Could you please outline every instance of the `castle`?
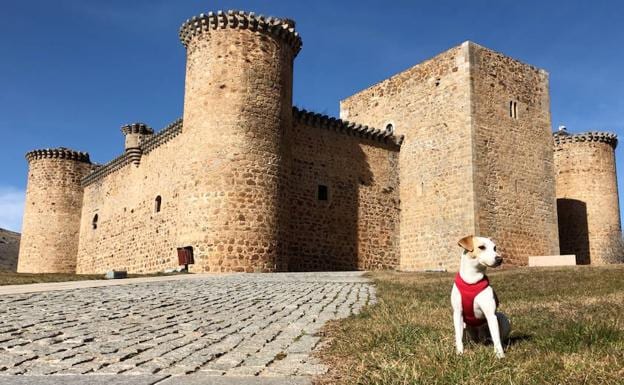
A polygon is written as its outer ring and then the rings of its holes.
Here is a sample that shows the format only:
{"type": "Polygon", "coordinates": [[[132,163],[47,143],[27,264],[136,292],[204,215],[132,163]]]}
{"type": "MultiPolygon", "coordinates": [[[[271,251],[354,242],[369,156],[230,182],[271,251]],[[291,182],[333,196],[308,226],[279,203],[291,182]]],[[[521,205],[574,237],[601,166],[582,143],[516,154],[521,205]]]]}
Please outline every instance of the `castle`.
{"type": "Polygon", "coordinates": [[[88,154],[64,148],[37,150],[28,153],[29,171],[18,272],[59,272],[100,273],[113,269],[125,269],[132,273],[158,272],[178,265],[176,248],[192,246],[195,260],[190,271],[215,272],[309,271],[313,270],[458,268],[457,239],[472,233],[495,238],[509,265],[526,265],[529,256],[575,253],[579,262],[596,264],[622,262],[620,224],[614,154],[617,138],[610,133],[551,134],[548,73],[468,41],[341,101],[339,119],[299,109],[292,105],[293,61],[303,45],[293,21],[236,11],[202,14],[184,22],[179,34],[187,53],[183,117],[157,133],[143,122],[124,125],[125,152],[105,165],[92,164],[88,154]]]}

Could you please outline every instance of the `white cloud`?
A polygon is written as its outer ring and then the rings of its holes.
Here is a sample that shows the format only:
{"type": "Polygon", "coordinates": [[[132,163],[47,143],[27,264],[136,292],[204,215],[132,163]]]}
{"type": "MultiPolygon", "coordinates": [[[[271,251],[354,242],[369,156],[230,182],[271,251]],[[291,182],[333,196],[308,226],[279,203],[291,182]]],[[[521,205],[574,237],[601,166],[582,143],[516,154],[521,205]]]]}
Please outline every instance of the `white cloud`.
{"type": "Polygon", "coordinates": [[[0,187],[0,228],[2,228],[18,232],[21,231],[22,218],[24,205],[25,193],[24,191],[13,187],[0,187]]]}

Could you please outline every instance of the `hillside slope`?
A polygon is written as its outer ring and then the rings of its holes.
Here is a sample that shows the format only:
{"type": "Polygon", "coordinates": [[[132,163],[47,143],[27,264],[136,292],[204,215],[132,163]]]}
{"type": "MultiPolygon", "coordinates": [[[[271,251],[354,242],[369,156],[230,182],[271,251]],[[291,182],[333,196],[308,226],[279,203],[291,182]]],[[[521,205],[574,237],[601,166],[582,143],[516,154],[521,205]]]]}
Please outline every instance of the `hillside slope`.
{"type": "Polygon", "coordinates": [[[19,246],[20,238],[20,234],[8,230],[0,229],[0,271],[16,271],[19,246]]]}

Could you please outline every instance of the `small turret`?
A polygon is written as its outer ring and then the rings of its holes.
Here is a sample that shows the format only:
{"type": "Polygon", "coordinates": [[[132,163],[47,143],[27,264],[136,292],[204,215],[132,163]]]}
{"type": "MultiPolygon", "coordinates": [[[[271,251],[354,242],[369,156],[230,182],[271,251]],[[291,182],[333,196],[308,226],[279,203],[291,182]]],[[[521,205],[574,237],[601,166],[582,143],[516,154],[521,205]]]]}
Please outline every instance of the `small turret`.
{"type": "Polygon", "coordinates": [[[121,130],[125,137],[125,151],[131,158],[132,163],[139,164],[142,153],[140,146],[143,141],[153,136],[154,130],[144,123],[138,122],[136,123],[129,124],[122,126],[121,130]]]}
{"type": "Polygon", "coordinates": [[[29,164],[29,171],[18,265],[18,272],[33,273],[75,273],[83,192],[80,180],[93,169],[88,154],[61,147],[62,148],[36,150],[25,154],[29,164]]]}

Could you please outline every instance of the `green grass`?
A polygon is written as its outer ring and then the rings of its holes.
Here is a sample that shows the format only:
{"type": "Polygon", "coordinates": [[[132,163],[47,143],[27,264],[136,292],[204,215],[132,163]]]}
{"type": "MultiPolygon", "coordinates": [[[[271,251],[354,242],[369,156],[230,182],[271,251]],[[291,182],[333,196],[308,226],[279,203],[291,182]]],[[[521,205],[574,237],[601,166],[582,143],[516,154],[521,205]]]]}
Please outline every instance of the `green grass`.
{"type": "Polygon", "coordinates": [[[604,267],[582,267],[502,270],[490,271],[489,278],[501,302],[499,309],[507,315],[512,323],[511,339],[506,344],[506,359],[495,359],[492,347],[466,342],[463,356],[455,355],[451,308],[449,300],[453,277],[451,273],[406,273],[384,272],[371,274],[377,285],[378,305],[366,307],[359,315],[329,324],[324,332],[331,342],[321,353],[321,358],[332,367],[327,375],[317,380],[318,384],[479,384],[624,384],[624,265],[604,267]]]}

